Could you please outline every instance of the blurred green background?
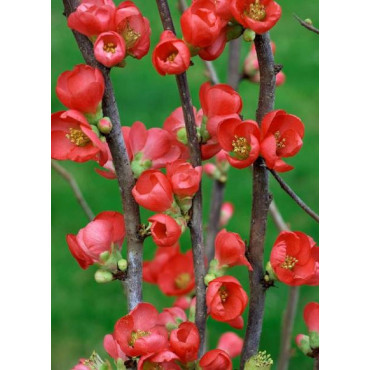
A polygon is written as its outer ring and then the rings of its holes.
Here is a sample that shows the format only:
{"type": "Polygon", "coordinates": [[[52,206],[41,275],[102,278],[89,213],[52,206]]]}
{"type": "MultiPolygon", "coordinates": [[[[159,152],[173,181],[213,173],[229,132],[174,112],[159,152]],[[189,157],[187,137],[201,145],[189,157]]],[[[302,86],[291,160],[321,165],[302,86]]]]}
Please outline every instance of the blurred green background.
{"type": "MultiPolygon", "coordinates": [[[[68,370],[82,357],[88,357],[94,349],[105,356],[102,341],[104,335],[111,332],[117,319],[127,313],[125,300],[119,282],[99,286],[94,280],[94,266],[83,272],[70,254],[65,239],[66,233],[75,233],[89,221],[78,205],[68,184],[56,172],[52,172],[52,370],[68,370]]],[[[303,148],[297,156],[287,161],[297,168],[282,176],[293,188],[314,210],[318,210],[318,150],[319,146],[318,97],[318,75],[319,45],[318,36],[300,26],[291,14],[295,13],[304,19],[310,17],[318,27],[318,0],[279,0],[283,10],[282,18],[271,32],[271,38],[276,44],[275,61],[284,65],[286,83],[277,89],[276,106],[300,117],[306,125],[306,132],[303,148]]],[[[144,122],[147,127],[161,127],[165,119],[180,103],[174,77],[160,77],[155,71],[149,54],[140,61],[128,58],[126,69],[113,69],[112,76],[123,125],[130,125],[137,120],[144,122]]],[[[83,61],[71,32],[67,27],[63,11],[62,0],[52,0],[52,112],[64,109],[55,94],[55,86],[58,75],[83,61]]],[[[96,214],[105,210],[121,210],[121,203],[116,182],[101,178],[94,171],[95,163],[80,164],[65,161],[63,165],[75,176],[88,202],[96,214]]],[[[249,239],[251,199],[251,175],[249,170],[231,169],[225,199],[237,205],[234,216],[226,229],[240,234],[244,238],[249,239]]],[[[270,289],[267,294],[263,331],[260,348],[268,351],[274,360],[278,359],[281,321],[289,289],[281,283],[277,288],[270,289]]],[[[284,217],[293,230],[299,230],[311,235],[318,243],[318,225],[295,204],[271,178],[271,190],[284,217]]],[[[137,0],[136,4],[150,21],[152,30],[152,50],[162,30],[155,0],[137,0]]],[[[311,301],[318,301],[318,287],[302,287],[293,335],[307,332],[302,317],[303,306],[311,301]]],[[[240,84],[240,91],[244,104],[243,114],[245,118],[254,118],[258,95],[258,87],[246,81],[240,84]]],[[[196,57],[188,75],[194,105],[200,108],[198,94],[200,85],[206,80],[202,61],[196,57]]],[[[144,300],[152,303],[159,309],[171,305],[174,299],[165,297],[156,286],[144,284],[144,300]]],[[[233,330],[228,325],[208,319],[209,348],[215,348],[218,338],[224,331],[233,330]]],[[[292,341],[292,358],[289,369],[312,369],[312,360],[302,355],[292,341]]],[[[273,223],[269,220],[266,242],[266,263],[273,243],[278,233],[273,223]]],[[[224,54],[214,63],[222,82],[226,82],[227,47],[224,54]]],[[[203,184],[205,223],[208,217],[211,180],[205,178],[203,184]]],[[[235,267],[231,272],[248,289],[248,275],[245,267],[235,267]]],[[[177,1],[169,0],[176,27],[180,31],[177,1]]],[[[154,244],[148,238],[145,242],[144,256],[148,260],[154,253],[154,244]]],[[[182,249],[190,248],[189,234],[182,237],[182,249]]],[[[242,49],[243,58],[248,53],[250,45],[243,42],[242,49]]],[[[142,211],[143,221],[148,214],[142,211]]],[[[244,336],[244,329],[237,334],[244,336]]]]}

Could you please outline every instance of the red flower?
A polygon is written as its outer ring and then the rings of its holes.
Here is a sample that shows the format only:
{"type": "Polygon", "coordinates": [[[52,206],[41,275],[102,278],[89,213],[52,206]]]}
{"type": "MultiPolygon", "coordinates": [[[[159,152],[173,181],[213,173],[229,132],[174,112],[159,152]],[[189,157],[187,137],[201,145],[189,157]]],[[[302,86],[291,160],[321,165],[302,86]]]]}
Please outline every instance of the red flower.
{"type": "Polygon", "coordinates": [[[304,126],[301,120],[296,116],[289,114],[282,110],[275,110],[265,115],[262,121],[261,128],[261,154],[264,158],[268,167],[279,172],[285,172],[294,168],[284,162],[281,158],[287,157],[291,157],[298,153],[303,144],[302,139],[304,135],[304,126]]]}
{"type": "Polygon", "coordinates": [[[162,32],[159,43],[156,46],[153,52],[152,58],[152,62],[154,66],[158,73],[162,75],[171,74],[180,74],[184,72],[189,68],[190,64],[190,52],[184,41],[180,40],[174,35],[172,31],[167,30],[162,32]]]}
{"type": "Polygon", "coordinates": [[[205,48],[199,50],[199,51],[198,55],[204,60],[211,61],[217,59],[222,53],[226,45],[227,40],[226,29],[227,28],[223,28],[220,32],[219,35],[213,43],[209,46],[205,48]]]}
{"type": "Polygon", "coordinates": [[[124,217],[117,212],[102,212],[84,228],[80,229],[77,235],[68,234],[66,238],[69,248],[73,256],[84,270],[85,269],[94,263],[101,263],[100,256],[103,252],[112,252],[112,244],[115,244],[120,250],[125,234],[124,217]]]}
{"type": "Polygon", "coordinates": [[[181,228],[177,222],[171,217],[165,214],[156,214],[147,220],[152,223],[150,228],[152,237],[155,244],[161,247],[170,247],[177,243],[180,237],[182,232],[181,228]]]}
{"type": "Polygon", "coordinates": [[[122,351],[128,356],[133,357],[144,355],[161,351],[168,347],[167,331],[164,326],[157,325],[158,313],[154,306],[148,303],[139,303],[130,313],[117,321],[114,328],[114,338],[120,346],[122,351]]]}
{"type": "Polygon", "coordinates": [[[155,170],[149,170],[142,173],[132,191],[132,193],[137,203],[143,207],[154,212],[162,212],[168,210],[171,206],[173,202],[173,198],[171,186],[166,176],[160,172],[155,170]]]}
{"type": "Polygon", "coordinates": [[[194,287],[195,283],[194,276],[193,263],[193,259],[191,249],[187,253],[183,254],[179,253],[172,257],[168,259],[163,266],[158,278],[157,282],[160,289],[164,294],[171,296],[180,296],[189,293],[194,287]]]}
{"type": "Polygon", "coordinates": [[[222,276],[211,281],[208,286],[206,294],[206,300],[209,314],[214,319],[218,321],[227,322],[235,324],[234,320],[238,319],[244,311],[248,302],[248,296],[237,279],[231,276],[222,276]]]}
{"type": "Polygon", "coordinates": [[[88,362],[87,361],[86,359],[80,359],[78,364],[77,364],[71,369],[74,370],[90,370],[90,367],[89,367],[84,364],[88,362]]]}
{"type": "Polygon", "coordinates": [[[216,6],[214,1],[210,0],[198,0],[193,2],[185,12],[181,15],[181,26],[184,38],[187,43],[197,48],[204,48],[214,44],[222,29],[226,25],[226,21],[216,15],[216,6]]]}
{"type": "Polygon", "coordinates": [[[250,166],[257,158],[259,154],[259,134],[260,136],[259,128],[256,122],[251,120],[241,121],[240,118],[230,118],[220,122],[218,129],[218,138],[221,148],[227,152],[227,159],[232,166],[238,168],[244,168],[250,166]]]}
{"type": "Polygon", "coordinates": [[[189,321],[181,323],[177,329],[173,330],[170,335],[170,347],[173,352],[178,356],[183,363],[187,363],[196,360],[197,358],[200,342],[200,338],[198,330],[195,324],[189,321]]]}
{"type": "Polygon", "coordinates": [[[224,351],[232,358],[239,356],[241,354],[243,343],[243,339],[233,332],[227,332],[223,334],[222,335],[219,340],[217,346],[217,348],[222,350],[224,351]]]}
{"type": "Polygon", "coordinates": [[[125,361],[129,358],[124,354],[119,345],[111,334],[107,334],[104,338],[103,344],[104,348],[109,355],[110,356],[114,359],[116,360],[119,358],[123,359],[125,361]]]}
{"type": "Polygon", "coordinates": [[[75,66],[72,71],[68,71],[64,72],[58,77],[56,89],[56,93],[59,99],[66,107],[80,111],[84,113],[95,113],[103,97],[105,86],[103,75],[98,69],[82,64],[75,66]]]}
{"type": "Polygon", "coordinates": [[[98,137],[91,127],[82,113],[74,110],[70,110],[68,111],[62,111],[51,114],[51,158],[58,160],[71,160],[77,162],[85,162],[91,160],[98,160],[102,166],[108,159],[107,147],[98,137]]]}
{"type": "Polygon", "coordinates": [[[232,363],[229,355],[224,351],[220,349],[214,349],[204,354],[199,363],[200,366],[202,370],[232,370],[232,363]]]}
{"type": "Polygon", "coordinates": [[[172,352],[167,350],[164,350],[156,353],[149,354],[140,358],[138,364],[138,370],[162,369],[171,370],[181,370],[180,366],[176,364],[176,360],[179,360],[178,356],[172,352]]]}
{"type": "Polygon", "coordinates": [[[150,36],[151,32],[149,20],[145,18],[135,4],[131,1],[124,1],[117,7],[115,15],[115,23],[116,31],[125,39],[127,55],[128,54],[135,58],[140,59],[148,53],[150,46],[150,36]]]}
{"type": "Polygon", "coordinates": [[[188,309],[189,308],[191,303],[191,299],[187,296],[181,296],[177,298],[173,304],[174,307],[178,307],[183,309],[184,310],[188,309]]]}
{"type": "Polygon", "coordinates": [[[162,312],[159,315],[158,320],[158,324],[165,326],[168,328],[168,325],[177,327],[181,322],[185,322],[187,319],[186,313],[185,313],[184,309],[183,309],[179,307],[171,307],[167,308],[164,308],[162,312]]]}
{"type": "Polygon", "coordinates": [[[224,202],[221,207],[220,222],[220,227],[223,227],[227,225],[232,216],[234,212],[234,207],[232,203],[230,202],[224,202]]]}
{"type": "Polygon", "coordinates": [[[315,332],[319,333],[319,304],[315,302],[311,302],[306,305],[304,309],[304,320],[309,332],[315,332]]]}
{"type": "Polygon", "coordinates": [[[100,34],[94,44],[94,53],[95,57],[99,62],[107,67],[112,67],[122,62],[125,57],[126,53],[126,47],[125,42],[121,36],[117,33],[113,31],[109,31],[100,34]]]}
{"type": "Polygon", "coordinates": [[[270,259],[271,265],[278,279],[284,283],[291,286],[297,286],[305,284],[312,285],[318,285],[318,248],[309,236],[301,232],[282,231],[279,235],[274,244],[271,253],[270,259]]]}
{"type": "Polygon", "coordinates": [[[246,265],[251,272],[253,269],[251,265],[245,256],[245,243],[237,233],[228,232],[224,229],[217,234],[215,241],[215,259],[217,259],[220,267],[226,265],[230,267],[238,265],[246,265]]]}
{"type": "Polygon", "coordinates": [[[82,0],[80,5],[77,8],[68,18],[68,27],[81,33],[87,36],[96,36],[103,32],[114,30],[114,22],[115,4],[110,0],[82,0]]]}
{"type": "Polygon", "coordinates": [[[272,0],[232,0],[231,5],[231,10],[232,14],[237,21],[246,28],[249,28],[258,34],[262,34],[270,30],[277,22],[281,16],[281,6],[272,0]]]}

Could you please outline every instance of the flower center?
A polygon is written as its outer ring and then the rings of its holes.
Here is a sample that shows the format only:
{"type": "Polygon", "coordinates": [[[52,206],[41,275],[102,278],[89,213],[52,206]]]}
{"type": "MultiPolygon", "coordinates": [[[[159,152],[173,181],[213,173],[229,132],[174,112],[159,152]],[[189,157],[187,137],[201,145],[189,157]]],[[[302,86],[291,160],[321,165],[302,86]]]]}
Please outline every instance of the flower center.
{"type": "Polygon", "coordinates": [[[275,139],[276,139],[276,143],[277,149],[280,149],[285,147],[286,146],[285,144],[286,140],[287,139],[283,138],[280,140],[279,141],[280,137],[280,131],[276,131],[274,135],[275,139]]]}
{"type": "Polygon", "coordinates": [[[162,365],[158,363],[154,363],[150,362],[151,363],[145,362],[143,366],[143,370],[162,370],[164,369],[162,365]]]}
{"type": "Polygon", "coordinates": [[[245,137],[240,137],[236,135],[234,135],[235,139],[232,142],[233,151],[239,159],[244,159],[248,158],[251,149],[250,145],[245,137]]]}
{"type": "Polygon", "coordinates": [[[299,260],[294,257],[287,255],[283,263],[281,264],[281,268],[285,269],[292,270],[298,261],[299,260]]]}
{"type": "Polygon", "coordinates": [[[104,44],[103,49],[106,53],[107,52],[114,54],[116,51],[117,45],[113,44],[115,43],[109,42],[104,44]]]}
{"type": "Polygon", "coordinates": [[[90,140],[82,131],[82,130],[71,128],[69,130],[69,134],[66,134],[66,136],[70,141],[71,142],[77,146],[82,147],[86,146],[89,142],[90,144],[90,140]]]}
{"type": "Polygon", "coordinates": [[[252,20],[260,21],[264,20],[266,16],[266,13],[265,8],[263,4],[260,4],[260,0],[255,0],[255,2],[250,4],[249,9],[249,13],[247,10],[246,12],[248,17],[254,19],[252,20]]]}
{"type": "Polygon", "coordinates": [[[177,52],[173,52],[165,59],[170,62],[174,62],[175,59],[178,53],[177,52]]]}
{"type": "Polygon", "coordinates": [[[133,29],[130,26],[128,22],[123,33],[123,37],[125,40],[126,44],[126,48],[129,49],[133,46],[140,37],[141,35],[133,29]]]}
{"type": "Polygon", "coordinates": [[[191,277],[189,273],[182,273],[178,275],[175,280],[175,284],[176,288],[181,289],[183,289],[187,287],[191,279],[191,277]]]}
{"type": "Polygon", "coordinates": [[[221,300],[223,303],[227,300],[228,294],[227,290],[225,286],[221,286],[220,290],[219,288],[219,293],[221,300]]]}
{"type": "Polygon", "coordinates": [[[145,331],[137,330],[138,331],[133,331],[131,332],[131,336],[128,344],[129,344],[130,347],[132,347],[134,346],[137,339],[141,338],[150,334],[150,332],[149,331],[145,331]]]}

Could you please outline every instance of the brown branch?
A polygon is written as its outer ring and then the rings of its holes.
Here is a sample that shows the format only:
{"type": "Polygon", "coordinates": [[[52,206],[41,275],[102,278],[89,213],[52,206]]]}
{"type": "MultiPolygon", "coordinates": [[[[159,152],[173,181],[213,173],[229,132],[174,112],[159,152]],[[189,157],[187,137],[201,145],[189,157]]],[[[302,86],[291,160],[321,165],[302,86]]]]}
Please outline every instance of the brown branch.
{"type": "Polygon", "coordinates": [[[313,370],[319,370],[319,357],[318,357],[314,359],[314,365],[313,370]]]}
{"type": "MultiPolygon", "coordinates": [[[[125,216],[128,268],[127,272],[126,287],[129,310],[132,310],[142,299],[142,249],[143,243],[138,233],[141,224],[139,208],[133,197],[131,192],[135,183],[125,143],[122,136],[120,119],[112,84],[109,74],[110,70],[96,61],[94,57],[93,45],[87,37],[75,31],[72,31],[75,37],[79,48],[87,64],[100,69],[105,79],[105,90],[103,98],[103,113],[111,119],[113,126],[111,133],[106,136],[107,142],[112,156],[122,201],[125,216]]],[[[79,4],[79,0],[63,0],[65,11],[67,17],[76,9],[79,4]]]]}
{"type": "Polygon", "coordinates": [[[319,29],[315,28],[312,24],[306,22],[300,18],[295,14],[293,14],[293,15],[300,24],[307,29],[317,34],[319,34],[319,29]]]}
{"type": "Polygon", "coordinates": [[[89,220],[89,222],[93,220],[95,216],[87,202],[84,197],[75,179],[72,174],[63,167],[56,162],[57,161],[52,160],[51,165],[55,171],[57,171],[69,184],[79,204],[89,220]]]}
{"type": "Polygon", "coordinates": [[[238,38],[230,41],[229,44],[229,49],[228,72],[228,83],[234,90],[238,90],[240,79],[239,64],[240,66],[240,56],[241,44],[242,38],[240,37],[238,38]]]}
{"type": "MultiPolygon", "coordinates": [[[[245,339],[243,345],[240,365],[240,369],[244,369],[245,361],[258,352],[262,326],[265,302],[265,290],[261,282],[264,276],[264,246],[266,230],[267,215],[271,200],[268,188],[268,173],[263,159],[260,156],[255,162],[253,166],[253,193],[251,222],[250,233],[250,244],[247,252],[247,256],[253,267],[253,271],[249,273],[250,295],[249,311],[245,339]]],[[[262,118],[274,108],[276,78],[275,78],[273,54],[271,50],[269,32],[262,35],[256,35],[255,44],[260,71],[260,83],[259,100],[256,115],[257,122],[261,124],[262,118]]]]}
{"type": "Polygon", "coordinates": [[[289,186],[276,172],[276,171],[269,169],[270,172],[280,185],[281,187],[295,202],[309,215],[317,222],[319,223],[319,215],[316,214],[311,208],[306,205],[303,201],[289,186]]]}
{"type": "MultiPolygon", "coordinates": [[[[201,338],[199,352],[200,357],[204,353],[205,347],[205,332],[207,313],[205,298],[206,288],[204,283],[205,269],[204,261],[205,257],[203,241],[202,212],[202,196],[201,185],[199,190],[195,195],[193,199],[191,214],[191,219],[189,225],[191,235],[196,287],[196,308],[195,321],[201,338]]],[[[194,114],[186,73],[176,75],[177,83],[185,121],[191,165],[195,166],[201,166],[201,156],[200,145],[197,136],[196,126],[194,114]]],[[[170,30],[176,34],[167,0],[156,0],[161,20],[165,30],[170,30]]]]}

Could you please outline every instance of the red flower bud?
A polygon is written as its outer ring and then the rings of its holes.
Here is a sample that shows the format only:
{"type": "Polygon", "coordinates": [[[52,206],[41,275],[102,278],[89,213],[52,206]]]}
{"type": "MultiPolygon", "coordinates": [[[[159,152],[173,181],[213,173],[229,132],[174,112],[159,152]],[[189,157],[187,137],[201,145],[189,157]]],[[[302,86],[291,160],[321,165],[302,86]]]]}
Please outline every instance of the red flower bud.
{"type": "Polygon", "coordinates": [[[181,235],[181,228],[177,222],[171,217],[167,215],[163,214],[156,214],[147,220],[152,223],[151,228],[151,233],[153,240],[155,244],[161,247],[170,247],[177,243],[181,235]]]}
{"type": "Polygon", "coordinates": [[[143,207],[154,212],[161,212],[165,211],[170,208],[173,202],[173,198],[171,186],[166,176],[160,172],[155,170],[149,170],[142,173],[132,191],[132,193],[137,203],[143,207]]]}
{"type": "Polygon", "coordinates": [[[190,64],[190,52],[184,41],[179,39],[174,35],[172,31],[167,30],[162,33],[159,42],[156,46],[153,52],[152,58],[152,62],[154,66],[158,73],[162,75],[171,74],[180,74],[184,72],[189,68],[190,64]]]}
{"type": "Polygon", "coordinates": [[[232,370],[232,363],[229,355],[224,351],[220,349],[217,349],[209,351],[208,352],[204,354],[199,363],[200,366],[202,370],[232,370]]]}
{"type": "Polygon", "coordinates": [[[203,169],[205,174],[212,178],[217,170],[217,167],[212,163],[207,163],[203,165],[203,169]]]}
{"type": "Polygon", "coordinates": [[[217,346],[217,348],[222,350],[224,351],[232,358],[239,356],[241,354],[243,343],[243,339],[233,332],[227,332],[223,334],[222,335],[219,340],[217,346]]]}
{"type": "Polygon", "coordinates": [[[285,83],[286,78],[285,74],[281,71],[276,75],[276,86],[280,86],[285,83]]]}
{"type": "Polygon", "coordinates": [[[99,120],[97,126],[100,132],[104,134],[109,134],[111,131],[113,127],[112,123],[109,117],[103,117],[103,118],[99,120]]]}
{"type": "Polygon", "coordinates": [[[234,207],[232,203],[230,202],[224,202],[222,205],[221,209],[220,222],[220,227],[225,227],[231,218],[234,212],[234,207]]]}
{"type": "Polygon", "coordinates": [[[178,329],[173,330],[170,335],[170,348],[180,359],[184,363],[195,361],[197,358],[200,342],[200,338],[198,330],[195,324],[188,321],[189,322],[184,322],[179,325],[178,329]]]}
{"type": "Polygon", "coordinates": [[[103,97],[105,86],[103,75],[98,69],[82,64],[75,66],[72,71],[68,71],[64,72],[58,77],[56,89],[56,93],[59,99],[66,107],[80,111],[84,113],[95,113],[103,97]]]}
{"type": "Polygon", "coordinates": [[[122,62],[125,57],[126,53],[126,47],[124,39],[117,33],[112,31],[108,31],[100,34],[94,44],[94,54],[96,59],[102,64],[107,67],[112,67],[122,62]]]}
{"type": "Polygon", "coordinates": [[[319,331],[319,304],[315,302],[310,302],[312,303],[309,303],[305,306],[303,316],[304,316],[304,320],[309,332],[313,331],[318,333],[319,331]]]}
{"type": "Polygon", "coordinates": [[[165,350],[155,353],[149,354],[140,358],[138,364],[138,370],[153,369],[181,370],[181,366],[177,365],[176,361],[179,360],[178,356],[172,352],[167,350],[165,350]]]}

